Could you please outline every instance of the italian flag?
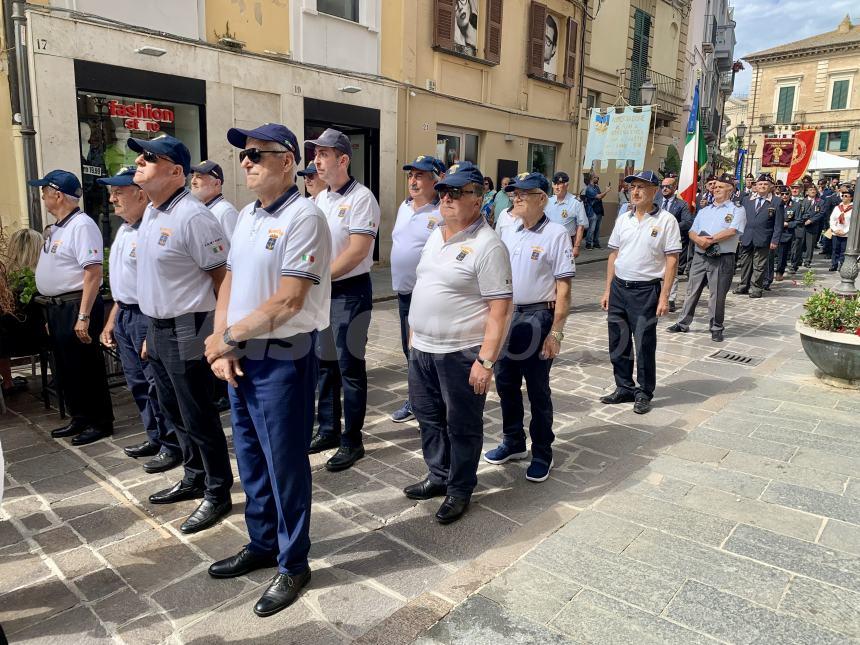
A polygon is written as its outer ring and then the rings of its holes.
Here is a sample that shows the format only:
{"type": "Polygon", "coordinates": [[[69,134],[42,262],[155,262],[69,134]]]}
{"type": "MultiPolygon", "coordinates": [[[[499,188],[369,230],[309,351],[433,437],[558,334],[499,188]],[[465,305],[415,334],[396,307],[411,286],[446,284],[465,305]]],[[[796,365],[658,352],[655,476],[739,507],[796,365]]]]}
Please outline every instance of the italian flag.
{"type": "Polygon", "coordinates": [[[707,164],[707,148],[703,134],[704,130],[700,122],[699,106],[700,102],[699,83],[697,82],[694,92],[693,102],[687,127],[685,144],[679,180],[679,189],[681,198],[690,206],[691,212],[696,212],[696,195],[699,170],[707,164]]]}

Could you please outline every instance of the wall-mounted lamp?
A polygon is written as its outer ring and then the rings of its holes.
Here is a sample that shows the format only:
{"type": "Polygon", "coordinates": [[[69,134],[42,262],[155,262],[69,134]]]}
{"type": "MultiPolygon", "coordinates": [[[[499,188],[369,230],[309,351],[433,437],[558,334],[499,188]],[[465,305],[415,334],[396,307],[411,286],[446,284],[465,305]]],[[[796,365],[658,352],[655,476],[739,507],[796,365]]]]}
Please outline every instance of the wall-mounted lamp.
{"type": "Polygon", "coordinates": [[[504,136],[504,140],[507,142],[513,142],[515,139],[514,135],[509,134],[505,134],[504,136]]]}
{"type": "Polygon", "coordinates": [[[355,86],[351,85],[347,85],[342,87],[338,88],[338,91],[350,94],[354,94],[362,91],[362,88],[355,86]]]}
{"type": "Polygon", "coordinates": [[[139,54],[151,56],[158,57],[162,56],[168,52],[165,49],[157,47],[151,46],[144,46],[136,49],[135,48],[135,52],[139,54]]]}

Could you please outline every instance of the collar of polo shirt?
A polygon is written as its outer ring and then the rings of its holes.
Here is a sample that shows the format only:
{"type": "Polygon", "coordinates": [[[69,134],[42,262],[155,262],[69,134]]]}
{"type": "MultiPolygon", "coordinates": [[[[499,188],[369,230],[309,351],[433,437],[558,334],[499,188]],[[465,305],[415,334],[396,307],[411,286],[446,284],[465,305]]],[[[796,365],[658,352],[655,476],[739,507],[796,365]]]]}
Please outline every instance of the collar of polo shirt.
{"type": "MultiPolygon", "coordinates": [[[[538,232],[544,228],[549,221],[548,217],[543,213],[538,220],[532,227],[528,228],[529,231],[534,232],[538,232]]],[[[517,228],[517,232],[524,230],[525,227],[524,224],[520,223],[517,228]]]]}
{"type": "Polygon", "coordinates": [[[350,175],[348,181],[341,187],[334,192],[336,192],[341,195],[345,195],[352,186],[356,183],[356,179],[350,175]]]}
{"type": "MultiPolygon", "coordinates": [[[[651,210],[646,212],[645,214],[656,218],[661,210],[661,207],[657,205],[653,205],[651,210]]],[[[636,210],[635,207],[627,210],[626,212],[629,218],[635,217],[636,210]]]]}
{"type": "Polygon", "coordinates": [[[176,203],[188,190],[183,186],[176,191],[163,203],[159,205],[153,205],[156,210],[163,211],[169,211],[176,203]]]}
{"type": "Polygon", "coordinates": [[[294,185],[289,188],[289,189],[276,199],[267,207],[262,207],[259,199],[254,202],[254,209],[260,209],[269,214],[273,214],[279,211],[284,205],[293,195],[298,193],[298,187],[294,185]]]}

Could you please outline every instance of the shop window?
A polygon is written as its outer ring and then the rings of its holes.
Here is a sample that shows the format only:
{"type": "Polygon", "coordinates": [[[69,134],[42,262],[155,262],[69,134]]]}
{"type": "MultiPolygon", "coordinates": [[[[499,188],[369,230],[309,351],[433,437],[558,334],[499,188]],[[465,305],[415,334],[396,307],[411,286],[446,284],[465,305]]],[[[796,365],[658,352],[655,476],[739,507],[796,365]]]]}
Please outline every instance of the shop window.
{"type": "Polygon", "coordinates": [[[824,132],[820,133],[819,138],[819,150],[827,152],[847,152],[850,132],[851,131],[847,131],[824,132]]]}
{"type": "Polygon", "coordinates": [[[546,143],[530,142],[528,146],[528,164],[529,172],[538,172],[549,178],[553,176],[556,170],[555,166],[557,149],[556,145],[546,143]]]}
{"type": "Polygon", "coordinates": [[[323,13],[355,22],[359,22],[359,0],[317,0],[317,11],[323,13]]]}
{"type": "Polygon", "coordinates": [[[437,135],[436,156],[440,159],[444,161],[447,167],[462,161],[469,161],[478,165],[478,154],[479,136],[475,133],[447,131],[439,131],[437,135]]]}

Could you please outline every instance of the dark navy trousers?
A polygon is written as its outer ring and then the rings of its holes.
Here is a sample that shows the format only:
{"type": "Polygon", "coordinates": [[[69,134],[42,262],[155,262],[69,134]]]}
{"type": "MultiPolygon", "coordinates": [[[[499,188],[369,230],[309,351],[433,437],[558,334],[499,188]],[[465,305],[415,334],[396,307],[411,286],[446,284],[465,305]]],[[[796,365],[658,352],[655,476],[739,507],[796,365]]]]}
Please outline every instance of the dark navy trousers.
{"type": "Polygon", "coordinates": [[[649,400],[653,397],[656,381],[657,310],[662,281],[646,282],[625,282],[616,277],[611,283],[608,311],[608,335],[610,356],[617,388],[638,395],[643,395],[649,400]],[[634,342],[635,348],[638,387],[633,379],[634,356],[634,342]]]}
{"type": "Polygon", "coordinates": [[[531,418],[529,429],[532,445],[532,457],[550,463],[552,458],[551,444],[555,439],[552,431],[553,413],[549,376],[552,360],[540,357],[543,344],[551,329],[554,316],[553,310],[544,310],[514,313],[505,350],[495,367],[496,388],[499,396],[502,414],[503,443],[515,452],[523,452],[526,448],[524,428],[524,411],[521,381],[525,380],[530,406],[531,418]]]}
{"type": "Polygon", "coordinates": [[[361,431],[365,420],[367,400],[367,379],[365,355],[372,307],[372,286],[369,273],[332,283],[330,314],[330,326],[319,334],[318,353],[320,359],[318,392],[319,396],[318,409],[319,434],[324,437],[340,435],[342,446],[355,447],[362,445],[361,431]],[[344,428],[341,432],[341,414],[344,418],[344,428]],[[341,404],[341,390],[343,394],[343,404],[341,404]]]}
{"type": "Polygon", "coordinates": [[[408,318],[411,304],[412,292],[407,293],[399,293],[397,294],[400,325],[401,343],[404,354],[408,363],[409,357],[409,329],[408,318]]]}
{"type": "Polygon", "coordinates": [[[142,422],[151,443],[160,446],[161,451],[180,456],[181,450],[173,426],[162,413],[158,402],[155,376],[149,362],[141,358],[141,350],[148,330],[149,320],[140,310],[137,305],[119,305],[115,323],[114,336],[127,385],[139,410],[142,422]]]}
{"type": "Polygon", "coordinates": [[[412,408],[420,427],[423,456],[428,468],[430,482],[447,486],[447,495],[469,499],[477,483],[477,468],[483,445],[483,414],[486,396],[476,394],[469,382],[469,375],[480,348],[474,347],[462,351],[440,354],[428,353],[412,348],[410,359],[408,383],[412,408]]]}
{"type": "Polygon", "coordinates": [[[278,554],[279,572],[291,575],[299,574],[308,568],[309,537],[312,487],[311,469],[307,453],[313,430],[314,412],[314,396],[319,370],[315,349],[317,332],[279,340],[251,340],[242,352],[241,365],[244,375],[237,380],[238,387],[229,387],[234,441],[241,483],[246,495],[245,520],[250,537],[249,550],[262,554],[278,554]]]}

